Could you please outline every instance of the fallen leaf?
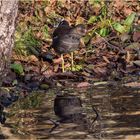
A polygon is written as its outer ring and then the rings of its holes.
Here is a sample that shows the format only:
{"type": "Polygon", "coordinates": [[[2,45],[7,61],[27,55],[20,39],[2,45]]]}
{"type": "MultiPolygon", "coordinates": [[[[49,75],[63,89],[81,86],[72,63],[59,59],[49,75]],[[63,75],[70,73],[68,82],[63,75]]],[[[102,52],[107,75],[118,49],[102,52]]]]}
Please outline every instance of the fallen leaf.
{"type": "Polygon", "coordinates": [[[140,82],[132,82],[124,84],[124,86],[128,87],[139,88],[140,88],[140,82]]]}
{"type": "Polygon", "coordinates": [[[106,56],[103,56],[104,61],[108,63],[110,63],[110,62],[106,56]]]}
{"type": "Polygon", "coordinates": [[[127,51],[126,56],[126,62],[130,62],[131,56],[129,51],[127,51]]]}
{"type": "Polygon", "coordinates": [[[107,71],[108,70],[104,67],[96,67],[98,68],[94,68],[94,72],[99,75],[106,75],[107,71]]]}
{"type": "Polygon", "coordinates": [[[30,55],[28,59],[30,60],[28,61],[32,61],[37,62],[38,60],[38,58],[34,55],[30,55]]]}
{"type": "Polygon", "coordinates": [[[123,0],[119,0],[115,1],[115,2],[114,6],[121,9],[122,8],[124,4],[123,0]]]}
{"type": "Polygon", "coordinates": [[[55,59],[53,60],[54,64],[58,64],[62,63],[62,61],[61,57],[57,59],[55,59]]]}
{"type": "Polygon", "coordinates": [[[140,43],[136,42],[131,43],[128,47],[127,45],[126,50],[136,50],[140,48],[140,43]]]}
{"type": "Polygon", "coordinates": [[[84,22],[84,18],[78,16],[76,20],[76,25],[79,24],[85,23],[84,22]]]}
{"type": "Polygon", "coordinates": [[[77,87],[80,88],[85,87],[89,87],[91,84],[87,82],[82,82],[78,84],[77,87]]]}
{"type": "Polygon", "coordinates": [[[55,73],[50,69],[46,71],[43,73],[44,76],[48,78],[54,75],[55,73]]]}
{"type": "Polygon", "coordinates": [[[47,6],[48,7],[44,8],[45,14],[47,15],[52,11],[51,7],[47,6]]]}
{"type": "Polygon", "coordinates": [[[135,41],[135,42],[140,40],[140,31],[138,32],[139,31],[133,33],[133,41],[135,41]]]}
{"type": "Polygon", "coordinates": [[[133,10],[127,7],[124,7],[124,12],[126,16],[130,15],[133,11],[131,11],[133,10]]]}
{"type": "Polygon", "coordinates": [[[106,81],[103,82],[96,82],[95,81],[94,86],[101,85],[105,85],[109,83],[106,81]]]}
{"type": "Polygon", "coordinates": [[[129,35],[127,34],[129,33],[125,33],[121,35],[120,38],[122,42],[124,42],[128,40],[130,40],[131,36],[129,35]]]}

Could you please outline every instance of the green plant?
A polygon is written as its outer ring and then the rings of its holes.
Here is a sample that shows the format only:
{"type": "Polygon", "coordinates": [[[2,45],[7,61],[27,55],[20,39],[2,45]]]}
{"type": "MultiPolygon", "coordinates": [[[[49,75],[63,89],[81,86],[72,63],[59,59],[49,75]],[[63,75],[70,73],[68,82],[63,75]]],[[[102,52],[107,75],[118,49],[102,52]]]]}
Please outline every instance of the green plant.
{"type": "Polygon", "coordinates": [[[27,56],[30,52],[33,47],[40,46],[41,42],[40,44],[40,41],[35,38],[33,34],[32,28],[29,28],[28,30],[23,33],[22,34],[22,30],[18,31],[18,29],[15,34],[16,41],[15,43],[15,47],[14,49],[16,53],[22,55],[27,56]]]}
{"type": "Polygon", "coordinates": [[[132,12],[134,13],[132,13],[124,20],[122,24],[117,22],[115,22],[112,24],[114,29],[120,33],[130,32],[129,31],[131,30],[132,24],[135,18],[136,14],[137,13],[132,12]]]}
{"type": "Polygon", "coordinates": [[[89,0],[89,3],[94,6],[97,4],[100,5],[100,14],[97,16],[93,15],[92,14],[89,18],[87,22],[88,25],[90,25],[94,26],[94,28],[90,30],[86,36],[84,38],[85,43],[88,43],[91,38],[95,35],[98,34],[103,37],[107,36],[111,31],[111,30],[115,30],[119,33],[124,33],[128,32],[127,33],[131,31],[132,24],[135,18],[136,14],[135,12],[134,14],[134,12],[129,15],[122,23],[117,22],[112,20],[111,16],[108,16],[107,6],[106,5],[104,1],[100,0],[89,0]]]}
{"type": "Polygon", "coordinates": [[[16,73],[19,75],[20,75],[24,74],[24,70],[22,65],[17,63],[13,63],[12,65],[11,63],[11,69],[16,73]]]}

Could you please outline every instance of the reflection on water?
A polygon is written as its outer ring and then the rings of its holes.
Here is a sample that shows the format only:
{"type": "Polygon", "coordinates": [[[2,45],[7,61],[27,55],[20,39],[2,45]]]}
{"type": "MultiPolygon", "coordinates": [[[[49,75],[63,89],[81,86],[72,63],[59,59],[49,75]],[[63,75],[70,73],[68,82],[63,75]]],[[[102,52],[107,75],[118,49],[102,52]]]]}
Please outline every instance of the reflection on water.
{"type": "Polygon", "coordinates": [[[135,138],[140,139],[140,103],[140,90],[129,89],[121,87],[122,88],[115,88],[107,86],[98,86],[87,89],[75,89],[71,88],[63,89],[54,89],[50,90],[45,93],[41,92],[31,94],[28,98],[20,100],[17,102],[7,110],[8,119],[5,125],[1,129],[1,134],[0,136],[3,140],[4,138],[25,139],[63,139],[78,139],[124,139],[135,138]],[[60,114],[54,113],[54,101],[56,97],[56,92],[62,95],[69,94],[74,96],[68,96],[74,101],[75,99],[75,103],[72,106],[70,101],[67,104],[61,103],[65,101],[60,101],[61,110],[60,114]],[[78,117],[74,118],[74,121],[70,121],[66,122],[62,121],[57,121],[64,117],[60,116],[67,116],[69,114],[78,114],[78,117]],[[93,121],[97,114],[93,110],[92,105],[95,107],[99,115],[98,119],[93,123],[93,121]],[[51,132],[50,131],[54,126],[55,122],[59,125],[51,132]]]}

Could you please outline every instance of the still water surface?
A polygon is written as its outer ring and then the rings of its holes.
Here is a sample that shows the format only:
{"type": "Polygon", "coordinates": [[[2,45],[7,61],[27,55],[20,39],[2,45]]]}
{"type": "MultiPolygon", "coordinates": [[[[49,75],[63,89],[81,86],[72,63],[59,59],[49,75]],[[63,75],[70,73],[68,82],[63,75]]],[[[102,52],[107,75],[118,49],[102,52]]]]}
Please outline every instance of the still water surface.
{"type": "Polygon", "coordinates": [[[103,86],[92,87],[84,89],[78,89],[68,87],[66,88],[62,88],[52,89],[46,92],[39,91],[33,93],[28,97],[24,99],[21,99],[9,108],[7,110],[7,120],[5,125],[1,127],[1,139],[46,139],[105,139],[109,140],[114,139],[140,139],[140,89],[134,89],[122,87],[115,87],[107,86],[103,85],[103,86]],[[54,110],[54,101],[57,94],[64,94],[62,95],[68,94],[73,95],[80,98],[82,103],[82,113],[85,117],[81,118],[81,117],[74,122],[60,123],[58,127],[56,127],[51,133],[50,130],[54,125],[53,123],[60,119],[55,115],[54,110]],[[94,112],[92,106],[97,111],[99,116],[95,122],[92,122],[96,116],[94,112]]]}

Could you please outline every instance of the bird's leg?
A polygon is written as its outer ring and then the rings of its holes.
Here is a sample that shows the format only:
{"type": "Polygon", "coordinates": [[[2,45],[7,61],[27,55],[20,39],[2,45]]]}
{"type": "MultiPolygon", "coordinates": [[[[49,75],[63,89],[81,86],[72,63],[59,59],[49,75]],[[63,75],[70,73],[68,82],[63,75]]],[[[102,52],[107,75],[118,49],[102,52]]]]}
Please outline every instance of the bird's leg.
{"type": "Polygon", "coordinates": [[[73,68],[74,64],[73,58],[74,54],[75,53],[71,52],[71,70],[73,71],[74,66],[73,68]]]}
{"type": "Polygon", "coordinates": [[[62,66],[62,72],[65,72],[64,65],[64,61],[63,54],[61,54],[62,66]]]}

